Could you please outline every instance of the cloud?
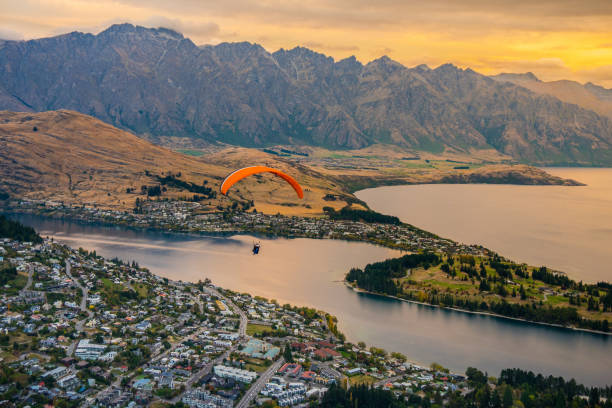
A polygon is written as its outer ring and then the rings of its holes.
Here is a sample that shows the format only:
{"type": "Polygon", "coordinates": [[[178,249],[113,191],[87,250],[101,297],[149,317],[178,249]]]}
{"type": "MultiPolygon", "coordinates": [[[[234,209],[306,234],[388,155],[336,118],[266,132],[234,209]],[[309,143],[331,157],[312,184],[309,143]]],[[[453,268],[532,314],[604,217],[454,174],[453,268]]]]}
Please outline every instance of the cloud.
{"type": "Polygon", "coordinates": [[[324,44],[320,42],[309,41],[304,43],[304,46],[312,49],[316,49],[329,51],[334,52],[353,52],[361,50],[357,45],[341,45],[343,44],[336,45],[328,44],[324,44]]]}
{"type": "Polygon", "coordinates": [[[404,27],[408,24],[412,27],[438,27],[448,31],[458,28],[481,32],[490,30],[513,29],[551,31],[562,30],[592,30],[609,28],[605,19],[612,17],[612,3],[608,0],[583,0],[579,2],[572,0],[464,0],[460,1],[440,0],[419,1],[415,0],[380,0],[376,2],[369,0],[313,0],[306,2],[295,0],[270,0],[264,1],[242,0],[209,1],[195,0],[117,0],[121,3],[136,7],[145,7],[165,13],[193,15],[212,15],[225,18],[248,19],[251,23],[280,24],[288,27],[307,26],[312,28],[323,27],[353,28],[357,30],[388,29],[404,27]],[[585,26],[587,19],[590,24],[585,26]]]}
{"type": "Polygon", "coordinates": [[[5,40],[12,40],[16,41],[23,40],[24,38],[23,34],[14,30],[13,30],[6,28],[0,27],[0,39],[5,40]]]}
{"type": "Polygon", "coordinates": [[[386,55],[408,66],[427,64],[433,66],[449,61],[464,67],[471,67],[484,73],[533,71],[544,78],[556,78],[561,75],[580,80],[590,74],[594,80],[608,81],[606,67],[612,64],[612,0],[432,0],[313,0],[172,0],[45,0],[0,0],[0,37],[6,29],[13,32],[3,35],[15,37],[21,33],[27,38],[36,38],[75,30],[97,33],[113,23],[128,22],[149,27],[166,27],[182,33],[197,44],[216,43],[223,41],[256,41],[269,51],[304,45],[330,55],[338,60],[353,54],[363,62],[386,55]]]}
{"type": "Polygon", "coordinates": [[[189,37],[195,37],[199,40],[209,39],[219,34],[220,30],[219,25],[213,22],[204,22],[188,21],[177,18],[172,18],[156,15],[141,21],[135,21],[135,23],[143,26],[156,28],[161,27],[168,28],[183,34],[189,37]]]}
{"type": "Polygon", "coordinates": [[[572,69],[562,60],[558,58],[544,58],[533,60],[481,61],[471,66],[477,70],[482,69],[486,74],[509,73],[520,73],[533,72],[540,79],[546,81],[565,79],[569,78],[582,83],[591,82],[601,85],[608,88],[612,88],[612,64],[586,69],[572,69]]]}
{"type": "Polygon", "coordinates": [[[593,82],[612,89],[612,64],[589,69],[580,70],[575,73],[582,81],[587,82],[593,82]]]}
{"type": "Polygon", "coordinates": [[[558,58],[539,58],[541,59],[529,60],[507,60],[503,61],[489,60],[482,61],[477,66],[475,63],[475,67],[488,67],[492,69],[502,70],[503,69],[509,69],[513,72],[527,72],[531,70],[550,70],[569,71],[569,69],[562,59],[558,58]]]}

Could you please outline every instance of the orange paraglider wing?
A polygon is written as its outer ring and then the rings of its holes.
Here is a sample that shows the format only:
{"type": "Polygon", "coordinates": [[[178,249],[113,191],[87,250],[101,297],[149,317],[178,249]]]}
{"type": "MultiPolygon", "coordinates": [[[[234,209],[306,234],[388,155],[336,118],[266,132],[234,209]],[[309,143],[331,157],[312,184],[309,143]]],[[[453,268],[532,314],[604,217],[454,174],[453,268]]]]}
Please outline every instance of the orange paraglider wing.
{"type": "Polygon", "coordinates": [[[245,178],[254,174],[265,172],[273,173],[277,176],[282,178],[290,184],[296,192],[299,198],[303,198],[303,192],[301,187],[295,179],[281,171],[276,169],[264,166],[252,166],[236,170],[226,177],[221,186],[221,192],[224,196],[230,188],[237,182],[245,178]]]}

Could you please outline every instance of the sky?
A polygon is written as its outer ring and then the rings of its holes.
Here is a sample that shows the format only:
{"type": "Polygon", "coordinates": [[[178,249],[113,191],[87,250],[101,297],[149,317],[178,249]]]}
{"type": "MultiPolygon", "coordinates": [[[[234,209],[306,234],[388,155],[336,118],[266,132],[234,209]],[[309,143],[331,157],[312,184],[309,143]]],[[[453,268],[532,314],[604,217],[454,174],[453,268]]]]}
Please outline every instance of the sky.
{"type": "Polygon", "coordinates": [[[149,27],[167,27],[183,33],[198,45],[224,42],[245,41],[259,43],[269,51],[304,46],[339,59],[354,55],[364,63],[385,55],[409,67],[424,64],[434,67],[448,62],[486,74],[530,71],[543,80],[569,79],[581,82],[593,82],[612,89],[612,0],[306,0],[171,0],[0,0],[0,38],[21,40],[51,36],[73,31],[97,33],[114,23],[128,22],[149,27]]]}

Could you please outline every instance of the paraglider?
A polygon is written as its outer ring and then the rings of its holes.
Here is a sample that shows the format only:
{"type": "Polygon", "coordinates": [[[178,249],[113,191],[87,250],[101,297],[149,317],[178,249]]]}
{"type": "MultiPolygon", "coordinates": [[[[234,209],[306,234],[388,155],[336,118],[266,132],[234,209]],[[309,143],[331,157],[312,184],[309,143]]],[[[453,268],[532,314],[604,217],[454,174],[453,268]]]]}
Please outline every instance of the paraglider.
{"type": "Polygon", "coordinates": [[[251,167],[246,167],[235,171],[226,177],[222,184],[220,190],[223,195],[226,195],[229,189],[237,182],[251,175],[266,172],[272,173],[288,182],[293,187],[299,198],[303,198],[303,191],[300,185],[295,179],[281,171],[276,169],[264,166],[253,166],[251,167]]]}

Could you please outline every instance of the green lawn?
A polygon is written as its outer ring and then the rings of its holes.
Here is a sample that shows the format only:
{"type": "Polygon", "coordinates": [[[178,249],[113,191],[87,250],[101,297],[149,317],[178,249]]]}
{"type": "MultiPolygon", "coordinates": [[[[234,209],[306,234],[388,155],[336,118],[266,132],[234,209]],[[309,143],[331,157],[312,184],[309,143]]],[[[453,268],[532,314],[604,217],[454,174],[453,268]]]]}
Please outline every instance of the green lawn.
{"type": "Polygon", "coordinates": [[[132,285],[138,294],[139,298],[147,298],[149,295],[149,290],[148,286],[142,283],[134,283],[136,284],[132,285]]]}
{"type": "Polygon", "coordinates": [[[266,371],[267,367],[264,362],[263,360],[257,359],[250,359],[246,361],[245,369],[259,373],[266,371]]]}
{"type": "Polygon", "coordinates": [[[253,336],[253,335],[262,333],[266,331],[271,331],[273,330],[271,326],[254,324],[248,323],[246,333],[247,331],[247,335],[253,336]]]}
{"type": "Polygon", "coordinates": [[[13,279],[8,281],[7,284],[10,285],[10,288],[3,288],[3,292],[9,295],[16,295],[20,290],[24,288],[26,284],[28,279],[27,276],[26,276],[19,274],[13,279]]]}
{"type": "Polygon", "coordinates": [[[569,303],[569,298],[563,296],[557,295],[553,295],[555,296],[548,296],[546,301],[545,303],[552,305],[557,305],[561,303],[569,303]]]}
{"type": "Polygon", "coordinates": [[[435,279],[429,279],[422,282],[423,283],[429,283],[436,286],[458,290],[468,289],[473,288],[478,288],[477,284],[473,285],[468,281],[463,282],[459,281],[458,283],[445,282],[439,281],[435,279]]]}
{"type": "Polygon", "coordinates": [[[376,382],[377,380],[373,377],[372,377],[368,375],[361,374],[349,377],[350,378],[350,382],[352,386],[365,384],[370,385],[376,382]]]}

